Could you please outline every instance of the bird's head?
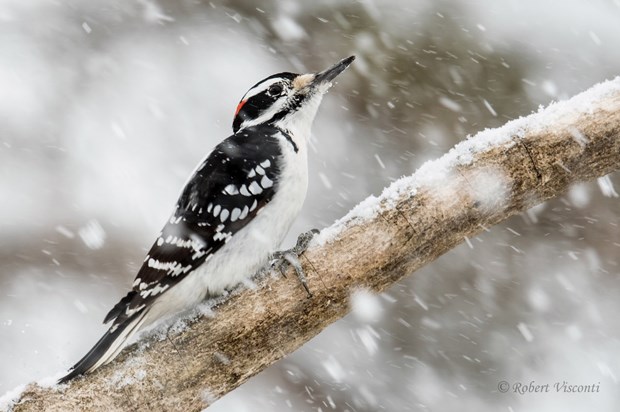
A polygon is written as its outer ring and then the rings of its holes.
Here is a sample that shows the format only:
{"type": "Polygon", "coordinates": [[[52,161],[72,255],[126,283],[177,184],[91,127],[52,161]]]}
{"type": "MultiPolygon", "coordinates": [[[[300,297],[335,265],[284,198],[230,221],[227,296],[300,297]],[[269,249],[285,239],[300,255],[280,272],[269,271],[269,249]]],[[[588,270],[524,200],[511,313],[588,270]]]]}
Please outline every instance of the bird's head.
{"type": "Polygon", "coordinates": [[[243,97],[237,107],[233,123],[234,134],[248,127],[266,124],[289,130],[299,131],[303,133],[308,132],[324,93],[328,90],[333,79],[347,68],[356,57],[351,56],[318,73],[298,74],[285,72],[276,74],[268,77],[254,85],[243,97]]]}

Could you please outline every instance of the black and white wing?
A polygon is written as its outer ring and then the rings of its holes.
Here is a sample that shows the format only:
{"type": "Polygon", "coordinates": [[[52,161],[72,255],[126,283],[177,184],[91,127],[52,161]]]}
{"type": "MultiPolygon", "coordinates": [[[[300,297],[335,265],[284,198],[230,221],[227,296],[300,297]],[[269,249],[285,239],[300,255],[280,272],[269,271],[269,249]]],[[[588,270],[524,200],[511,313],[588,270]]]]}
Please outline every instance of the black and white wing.
{"type": "Polygon", "coordinates": [[[258,129],[250,129],[230,137],[219,144],[195,172],[186,185],[178,201],[174,214],[167,223],[149,252],[133,283],[133,290],[115,306],[105,318],[104,323],[114,319],[114,324],[118,324],[149,305],[155,299],[167,290],[180,282],[190,273],[206,261],[241,229],[246,226],[273,197],[278,185],[280,146],[274,135],[276,129],[262,127],[258,129]]]}
{"type": "Polygon", "coordinates": [[[134,281],[132,290],[114,306],[104,319],[104,323],[113,322],[109,330],[84,358],[80,360],[60,382],[65,382],[79,375],[93,370],[113,359],[122,348],[124,342],[140,328],[151,305],[160,296],[184,280],[190,273],[208,260],[240,230],[253,220],[257,214],[274,196],[278,188],[281,152],[279,143],[275,135],[280,132],[276,129],[262,126],[261,128],[249,128],[226,139],[215,148],[189,179],[178,201],[174,212],[148,253],[134,281]]]}

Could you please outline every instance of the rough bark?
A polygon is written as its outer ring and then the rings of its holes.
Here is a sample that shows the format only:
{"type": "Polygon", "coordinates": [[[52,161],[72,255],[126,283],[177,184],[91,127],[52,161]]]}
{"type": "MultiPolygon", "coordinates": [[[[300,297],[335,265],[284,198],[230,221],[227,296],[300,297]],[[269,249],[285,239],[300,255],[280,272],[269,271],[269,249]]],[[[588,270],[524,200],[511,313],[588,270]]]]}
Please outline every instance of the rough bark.
{"type": "Polygon", "coordinates": [[[127,348],[115,362],[64,388],[42,388],[34,384],[28,386],[13,408],[18,411],[70,411],[75,410],[136,411],[169,410],[198,411],[299,347],[349,311],[349,297],[353,289],[362,288],[380,292],[480,231],[565,191],[574,183],[606,175],[620,168],[620,82],[619,78],[584,94],[496,130],[480,133],[434,163],[427,165],[378,199],[366,201],[368,208],[358,208],[337,223],[328,242],[313,244],[301,259],[313,297],[309,300],[294,275],[286,278],[270,276],[256,282],[258,287],[241,291],[217,306],[215,317],[201,317],[185,330],[164,340],[150,339],[147,349],[139,349],[137,345],[127,348]]]}

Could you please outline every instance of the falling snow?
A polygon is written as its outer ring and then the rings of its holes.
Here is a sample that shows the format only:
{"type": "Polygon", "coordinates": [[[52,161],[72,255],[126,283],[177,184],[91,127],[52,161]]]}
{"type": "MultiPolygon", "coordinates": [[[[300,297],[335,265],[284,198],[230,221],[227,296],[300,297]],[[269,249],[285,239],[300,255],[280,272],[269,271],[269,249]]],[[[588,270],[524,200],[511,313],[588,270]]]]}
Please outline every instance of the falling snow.
{"type": "MultiPolygon", "coordinates": [[[[271,6],[149,0],[113,3],[96,0],[70,3],[38,2],[35,8],[11,1],[0,4],[3,32],[0,59],[0,198],[0,286],[0,411],[6,408],[30,380],[49,386],[102,335],[101,317],[124,295],[194,166],[221,140],[232,133],[231,118],[243,92],[269,73],[318,71],[341,57],[356,54],[356,61],[322,101],[308,147],[309,181],[306,203],[282,247],[292,246],[298,234],[313,227],[324,228],[317,242],[327,242],[350,225],[371,217],[403,195],[426,191],[438,197],[455,195],[447,186],[457,165],[466,165],[491,145],[509,145],[524,132],[562,119],[564,111],[588,107],[589,101],[618,87],[618,79],[569,100],[580,91],[619,74],[620,54],[612,52],[620,33],[617,2],[521,2],[411,2],[275,2],[271,6]]],[[[331,301],[326,307],[349,303],[352,314],[330,326],[301,348],[216,402],[214,389],[203,387],[196,397],[213,411],[415,411],[420,410],[531,411],[617,410],[620,361],[614,342],[618,341],[620,221],[617,172],[602,178],[573,185],[565,195],[540,204],[498,226],[485,227],[446,255],[380,294],[357,288],[346,302],[331,301]],[[601,383],[601,393],[554,396],[502,394],[497,391],[500,380],[547,383],[566,380],[576,384],[601,383]]],[[[501,206],[511,192],[500,169],[489,169],[477,175],[463,192],[490,207],[501,206]]],[[[214,299],[154,330],[157,337],[182,333],[196,316],[217,317],[214,299]]],[[[124,392],[150,378],[138,363],[111,382],[124,392]]],[[[250,209],[218,204],[218,218],[245,219],[258,207],[256,201],[250,209]]],[[[588,134],[575,128],[569,129],[577,150],[589,144],[588,134]]],[[[223,368],[239,365],[233,354],[218,353],[213,361],[223,368]]],[[[237,188],[241,196],[252,196],[249,185],[237,188]]],[[[258,179],[254,191],[265,189],[271,183],[258,179]]]]}
{"type": "Polygon", "coordinates": [[[84,243],[87,247],[94,250],[102,248],[105,242],[106,234],[104,230],[98,221],[93,219],[88,222],[80,228],[78,232],[80,237],[84,243]]]}
{"type": "Polygon", "coordinates": [[[534,338],[528,327],[523,323],[518,323],[517,327],[519,331],[527,342],[531,342],[535,339],[534,338]]]}
{"type": "Polygon", "coordinates": [[[614,187],[610,177],[608,175],[598,178],[597,181],[600,189],[604,196],[609,197],[618,198],[619,196],[614,187]]]}
{"type": "Polygon", "coordinates": [[[93,31],[92,30],[88,23],[84,22],[83,21],[82,26],[83,30],[88,34],[89,34],[93,31]]]}
{"type": "Polygon", "coordinates": [[[378,321],[381,319],[382,307],[380,299],[377,295],[365,290],[356,290],[351,297],[351,309],[353,314],[360,322],[369,323],[373,323],[378,321]]]}

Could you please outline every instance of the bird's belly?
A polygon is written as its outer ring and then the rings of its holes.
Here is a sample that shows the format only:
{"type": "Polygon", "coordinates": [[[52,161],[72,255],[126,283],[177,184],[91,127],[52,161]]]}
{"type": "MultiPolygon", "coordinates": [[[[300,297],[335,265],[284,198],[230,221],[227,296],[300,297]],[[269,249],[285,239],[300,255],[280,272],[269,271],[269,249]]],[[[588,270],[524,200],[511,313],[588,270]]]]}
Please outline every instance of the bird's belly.
{"type": "Polygon", "coordinates": [[[279,199],[275,196],[270,205],[261,211],[250,224],[235,234],[228,243],[217,252],[211,259],[196,270],[205,291],[209,294],[219,294],[254,274],[260,268],[267,263],[268,256],[279,247],[291,226],[301,207],[304,198],[296,199],[289,195],[279,199]]]}

